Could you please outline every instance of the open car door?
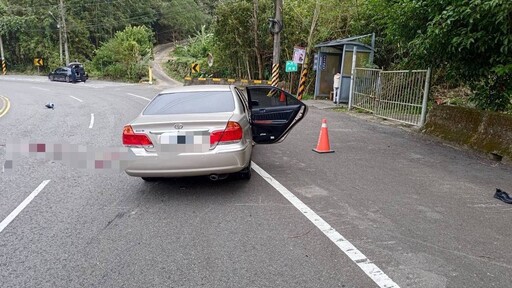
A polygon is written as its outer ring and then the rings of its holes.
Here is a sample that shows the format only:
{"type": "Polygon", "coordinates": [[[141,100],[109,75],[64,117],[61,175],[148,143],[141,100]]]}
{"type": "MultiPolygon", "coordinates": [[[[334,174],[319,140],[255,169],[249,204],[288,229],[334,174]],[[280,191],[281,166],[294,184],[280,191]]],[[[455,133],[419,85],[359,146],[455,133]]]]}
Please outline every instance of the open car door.
{"type": "Polygon", "coordinates": [[[270,144],[283,141],[292,128],[307,114],[308,107],[303,103],[292,95],[283,90],[273,86],[248,86],[246,88],[251,116],[252,131],[254,143],[262,144],[270,144]]]}

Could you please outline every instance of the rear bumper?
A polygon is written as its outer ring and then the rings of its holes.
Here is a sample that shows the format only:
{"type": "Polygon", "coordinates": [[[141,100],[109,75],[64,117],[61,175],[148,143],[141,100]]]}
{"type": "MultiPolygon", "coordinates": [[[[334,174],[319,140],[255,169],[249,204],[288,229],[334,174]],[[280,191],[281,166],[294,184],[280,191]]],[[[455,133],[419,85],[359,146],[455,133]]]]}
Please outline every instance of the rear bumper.
{"type": "Polygon", "coordinates": [[[251,158],[252,149],[252,145],[249,143],[242,146],[241,144],[219,145],[214,150],[203,153],[173,153],[158,154],[155,152],[148,152],[142,148],[130,148],[135,155],[135,159],[129,162],[125,169],[125,173],[131,176],[138,177],[177,177],[200,176],[215,174],[225,174],[238,172],[247,166],[251,158]]]}

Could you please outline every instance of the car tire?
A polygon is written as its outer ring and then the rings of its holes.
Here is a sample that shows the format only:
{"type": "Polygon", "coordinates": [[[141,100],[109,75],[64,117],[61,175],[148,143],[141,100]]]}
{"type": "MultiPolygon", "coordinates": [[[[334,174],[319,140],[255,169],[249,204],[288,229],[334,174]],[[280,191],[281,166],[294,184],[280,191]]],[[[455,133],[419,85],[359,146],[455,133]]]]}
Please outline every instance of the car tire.
{"type": "Polygon", "coordinates": [[[246,180],[250,180],[252,175],[251,162],[253,161],[249,161],[249,162],[248,166],[247,166],[239,172],[237,174],[238,178],[241,179],[246,180]]]}
{"type": "Polygon", "coordinates": [[[158,178],[152,177],[141,177],[143,181],[144,180],[146,182],[153,182],[158,181],[158,178]]]}

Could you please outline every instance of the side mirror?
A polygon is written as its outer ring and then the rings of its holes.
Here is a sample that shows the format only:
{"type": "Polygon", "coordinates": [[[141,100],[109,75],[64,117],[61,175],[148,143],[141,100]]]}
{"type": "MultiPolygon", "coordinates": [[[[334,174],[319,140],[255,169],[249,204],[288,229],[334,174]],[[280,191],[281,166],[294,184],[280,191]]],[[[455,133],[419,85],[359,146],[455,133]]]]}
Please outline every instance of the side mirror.
{"type": "Polygon", "coordinates": [[[251,100],[251,106],[254,107],[259,106],[259,101],[257,100],[251,100]]]}

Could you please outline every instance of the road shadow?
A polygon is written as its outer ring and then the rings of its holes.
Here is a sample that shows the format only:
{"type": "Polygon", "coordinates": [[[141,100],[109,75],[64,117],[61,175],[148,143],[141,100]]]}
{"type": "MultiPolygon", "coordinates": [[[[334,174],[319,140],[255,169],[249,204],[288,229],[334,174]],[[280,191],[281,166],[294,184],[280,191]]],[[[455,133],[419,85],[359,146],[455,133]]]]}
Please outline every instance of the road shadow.
{"type": "Polygon", "coordinates": [[[161,178],[153,182],[144,182],[139,185],[137,193],[144,194],[145,201],[151,202],[155,201],[160,202],[172,201],[173,202],[178,202],[182,201],[187,202],[192,200],[209,201],[213,201],[239,198],[249,192],[250,181],[238,179],[236,176],[230,176],[228,178],[215,181],[210,180],[207,176],[195,177],[171,178],[161,178]]]}

